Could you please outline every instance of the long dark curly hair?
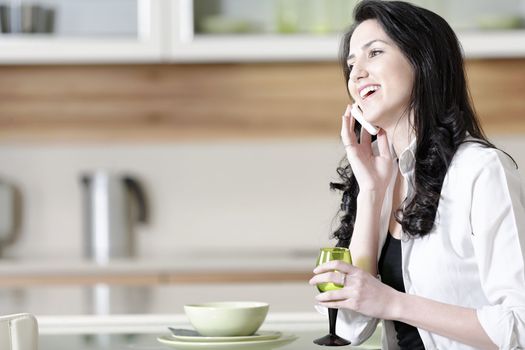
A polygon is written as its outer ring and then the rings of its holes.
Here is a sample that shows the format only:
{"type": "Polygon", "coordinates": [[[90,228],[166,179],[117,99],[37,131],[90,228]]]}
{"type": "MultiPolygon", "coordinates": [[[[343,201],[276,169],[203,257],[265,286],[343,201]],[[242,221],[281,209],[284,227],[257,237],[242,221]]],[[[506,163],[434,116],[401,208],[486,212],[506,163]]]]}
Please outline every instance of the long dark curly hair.
{"type": "MultiPolygon", "coordinates": [[[[354,10],[354,23],[344,35],[341,43],[340,58],[346,86],[350,73],[347,63],[350,40],[356,27],[365,20],[375,19],[408,59],[413,69],[415,77],[408,108],[413,111],[413,126],[417,142],[415,155],[414,196],[406,200],[396,212],[396,220],[401,224],[403,231],[412,237],[424,236],[432,230],[439,202],[442,185],[450,163],[457,149],[466,139],[467,134],[471,136],[478,142],[488,147],[495,147],[485,136],[473,108],[467,84],[461,47],[455,33],[443,18],[431,11],[402,1],[362,0],[354,10]]],[[[337,246],[348,246],[353,232],[356,213],[356,198],[359,192],[359,186],[345,157],[337,169],[342,182],[338,183],[330,183],[330,188],[343,191],[340,212],[341,223],[332,235],[338,239],[337,246]]],[[[357,122],[356,135],[359,135],[357,122]]]]}

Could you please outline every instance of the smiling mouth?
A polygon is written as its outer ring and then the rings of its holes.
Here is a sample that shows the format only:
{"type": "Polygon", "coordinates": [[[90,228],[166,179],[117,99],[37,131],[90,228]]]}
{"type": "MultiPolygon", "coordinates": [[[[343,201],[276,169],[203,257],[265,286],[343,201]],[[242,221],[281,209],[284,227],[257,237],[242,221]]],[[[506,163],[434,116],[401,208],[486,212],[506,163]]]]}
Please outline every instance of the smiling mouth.
{"type": "Polygon", "coordinates": [[[380,89],[380,86],[376,85],[372,86],[369,86],[360,91],[359,96],[360,94],[361,99],[364,100],[371,96],[372,95],[378,90],[380,89]]]}

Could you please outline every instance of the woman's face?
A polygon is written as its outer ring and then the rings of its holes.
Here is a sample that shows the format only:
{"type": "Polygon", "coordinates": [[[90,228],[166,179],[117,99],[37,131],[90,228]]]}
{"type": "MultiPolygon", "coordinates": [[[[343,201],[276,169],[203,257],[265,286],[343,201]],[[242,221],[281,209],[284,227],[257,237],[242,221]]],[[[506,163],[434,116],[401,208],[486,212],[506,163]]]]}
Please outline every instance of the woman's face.
{"type": "Polygon", "coordinates": [[[395,126],[409,104],[414,80],[414,73],[410,63],[401,51],[388,36],[376,20],[366,20],[356,28],[351,38],[347,63],[351,69],[348,84],[348,89],[355,102],[362,108],[365,119],[375,125],[387,130],[395,126]]]}

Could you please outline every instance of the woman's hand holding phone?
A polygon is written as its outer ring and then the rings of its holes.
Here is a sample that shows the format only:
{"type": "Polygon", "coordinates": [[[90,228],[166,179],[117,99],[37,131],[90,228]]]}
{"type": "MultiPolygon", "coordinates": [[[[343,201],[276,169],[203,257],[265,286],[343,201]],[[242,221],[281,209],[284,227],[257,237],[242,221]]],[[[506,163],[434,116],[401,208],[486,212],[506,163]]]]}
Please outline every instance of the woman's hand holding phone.
{"type": "MultiPolygon", "coordinates": [[[[356,115],[352,114],[352,107],[348,105],[342,118],[342,125],[341,136],[347,155],[348,159],[360,188],[360,192],[368,191],[372,191],[384,194],[390,181],[394,166],[387,135],[383,129],[377,129],[377,138],[378,154],[374,154],[372,149],[371,134],[366,127],[361,128],[360,140],[358,141],[354,130],[356,115]]],[[[361,114],[358,118],[363,118],[361,114]]]]}

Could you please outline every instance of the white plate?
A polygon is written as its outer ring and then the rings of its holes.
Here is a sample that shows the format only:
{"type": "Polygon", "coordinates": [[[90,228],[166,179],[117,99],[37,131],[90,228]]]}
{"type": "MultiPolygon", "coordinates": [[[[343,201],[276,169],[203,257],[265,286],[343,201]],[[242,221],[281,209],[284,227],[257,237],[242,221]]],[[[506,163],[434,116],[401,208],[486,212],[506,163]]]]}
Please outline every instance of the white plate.
{"type": "Polygon", "coordinates": [[[189,330],[183,329],[179,329],[168,327],[172,333],[172,339],[188,342],[223,342],[252,341],[267,340],[276,339],[281,336],[281,332],[273,331],[260,331],[253,335],[249,336],[216,336],[212,337],[199,335],[196,331],[189,330]]]}
{"type": "Polygon", "coordinates": [[[191,342],[176,340],[170,335],[157,337],[157,340],[162,343],[173,347],[173,348],[181,350],[209,349],[218,350],[269,350],[289,344],[297,339],[296,335],[289,334],[285,334],[279,338],[267,340],[240,341],[228,342],[191,342]]]}

